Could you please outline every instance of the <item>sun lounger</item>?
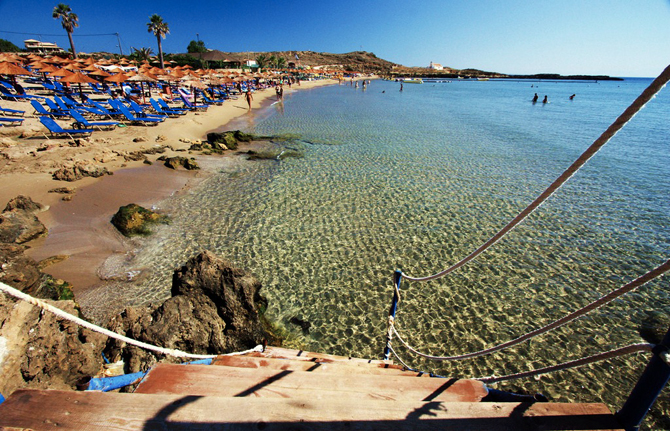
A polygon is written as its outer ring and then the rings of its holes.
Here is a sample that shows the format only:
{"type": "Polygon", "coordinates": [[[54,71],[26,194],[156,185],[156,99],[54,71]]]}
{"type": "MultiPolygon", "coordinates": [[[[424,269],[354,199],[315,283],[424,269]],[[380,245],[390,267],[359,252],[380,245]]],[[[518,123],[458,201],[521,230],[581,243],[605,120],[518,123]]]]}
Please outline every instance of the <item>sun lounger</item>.
{"type": "Polygon", "coordinates": [[[98,128],[99,130],[103,130],[103,127],[108,129],[112,129],[116,127],[120,122],[89,122],[82,114],[75,110],[69,110],[70,114],[75,121],[77,121],[77,124],[83,128],[98,128]]]}
{"type": "Polygon", "coordinates": [[[180,96],[183,102],[185,107],[186,107],[193,111],[194,110],[201,110],[205,111],[208,109],[209,105],[203,104],[198,105],[191,102],[183,95],[180,96]]]}
{"type": "Polygon", "coordinates": [[[142,118],[146,117],[151,118],[162,118],[164,119],[168,116],[165,114],[150,114],[146,113],[142,107],[134,101],[130,100],[129,102],[130,108],[138,117],[142,118]]]}
{"type": "Polygon", "coordinates": [[[19,101],[24,100],[39,99],[43,99],[43,96],[37,96],[25,94],[23,95],[12,93],[3,86],[0,86],[0,96],[6,99],[10,100],[19,101]]]}
{"type": "Polygon", "coordinates": [[[108,116],[110,118],[118,117],[122,115],[121,112],[114,108],[110,109],[108,109],[98,102],[94,101],[91,101],[91,103],[95,109],[96,109],[101,112],[104,116],[108,116]]]}
{"type": "MultiPolygon", "coordinates": [[[[94,130],[90,129],[64,129],[59,125],[52,119],[48,117],[43,116],[40,117],[40,121],[49,131],[52,137],[64,137],[66,136],[72,138],[73,140],[75,135],[85,137],[90,135],[94,130]]],[[[50,137],[45,134],[43,135],[48,138],[50,137]]]]}
{"type": "Polygon", "coordinates": [[[5,126],[16,126],[21,125],[24,120],[23,118],[10,118],[0,117],[0,124],[4,125],[5,126]]]}
{"type": "Polygon", "coordinates": [[[2,113],[4,115],[12,115],[23,116],[25,113],[25,111],[17,110],[8,108],[4,108],[0,107],[0,113],[2,113]]]}
{"type": "Polygon", "coordinates": [[[151,100],[150,98],[150,103],[156,113],[173,118],[179,117],[181,115],[185,115],[187,111],[167,110],[163,108],[152,98],[151,100]]]}
{"type": "Polygon", "coordinates": [[[111,106],[121,112],[121,113],[126,119],[135,124],[150,125],[156,125],[160,122],[164,121],[164,118],[143,118],[134,116],[128,109],[127,107],[118,101],[110,100],[109,102],[111,106]]]}
{"type": "MultiPolygon", "coordinates": [[[[34,100],[29,101],[37,114],[50,117],[50,118],[63,117],[68,117],[70,113],[63,112],[59,110],[53,110],[49,111],[46,109],[38,102],[34,100]]],[[[50,101],[49,98],[45,100],[50,101]]]]}
{"type": "Polygon", "coordinates": [[[164,110],[177,111],[183,112],[186,113],[190,111],[190,109],[177,107],[172,107],[168,105],[166,101],[162,99],[158,99],[157,102],[164,110]]]}

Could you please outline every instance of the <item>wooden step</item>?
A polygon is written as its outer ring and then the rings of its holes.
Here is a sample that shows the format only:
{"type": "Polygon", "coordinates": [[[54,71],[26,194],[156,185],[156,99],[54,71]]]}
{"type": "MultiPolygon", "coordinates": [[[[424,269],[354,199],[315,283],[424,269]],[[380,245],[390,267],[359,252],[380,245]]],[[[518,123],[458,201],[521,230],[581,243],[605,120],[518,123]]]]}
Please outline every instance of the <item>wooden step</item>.
{"type": "Polygon", "coordinates": [[[460,430],[495,430],[615,429],[619,427],[607,407],[601,404],[499,403],[458,403],[409,401],[388,403],[384,401],[360,400],[350,402],[343,397],[325,399],[229,398],[171,395],[161,395],[41,390],[20,390],[13,393],[0,407],[0,427],[26,429],[95,429],[118,430],[153,429],[182,429],[271,430],[288,429],[313,430],[431,430],[439,429],[460,430]]]}
{"type": "Polygon", "coordinates": [[[255,369],[200,365],[157,364],[149,372],[136,389],[135,393],[175,394],[209,396],[242,397],[266,397],[330,399],[342,397],[360,399],[467,402],[478,402],[489,393],[482,382],[471,380],[444,379],[430,378],[412,379],[401,376],[386,376],[351,374],[340,375],[320,374],[302,371],[255,369]]]}
{"type": "Polygon", "coordinates": [[[390,364],[372,364],[355,362],[335,361],[317,358],[310,358],[313,360],[299,360],[279,358],[271,358],[263,357],[261,354],[246,356],[220,356],[213,361],[212,365],[221,366],[228,366],[242,368],[262,368],[276,370],[287,370],[311,372],[339,374],[349,374],[353,373],[364,374],[387,375],[407,376],[412,377],[428,376],[427,374],[409,371],[405,371],[402,366],[390,364]]]}
{"type": "Polygon", "coordinates": [[[375,364],[393,364],[391,360],[386,361],[382,360],[365,359],[359,358],[326,354],[293,349],[289,349],[278,347],[267,346],[262,355],[265,357],[280,358],[300,360],[312,360],[316,358],[325,360],[336,361],[353,362],[375,364]]]}

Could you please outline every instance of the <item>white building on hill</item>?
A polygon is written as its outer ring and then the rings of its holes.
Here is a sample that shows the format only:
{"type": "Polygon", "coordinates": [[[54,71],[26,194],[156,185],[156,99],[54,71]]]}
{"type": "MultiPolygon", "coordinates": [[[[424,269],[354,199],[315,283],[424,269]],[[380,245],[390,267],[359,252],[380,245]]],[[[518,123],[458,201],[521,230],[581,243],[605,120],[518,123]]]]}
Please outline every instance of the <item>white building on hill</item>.
{"type": "Polygon", "coordinates": [[[435,63],[431,61],[430,65],[429,66],[430,69],[439,70],[443,70],[443,66],[440,64],[439,63],[435,63]]]}

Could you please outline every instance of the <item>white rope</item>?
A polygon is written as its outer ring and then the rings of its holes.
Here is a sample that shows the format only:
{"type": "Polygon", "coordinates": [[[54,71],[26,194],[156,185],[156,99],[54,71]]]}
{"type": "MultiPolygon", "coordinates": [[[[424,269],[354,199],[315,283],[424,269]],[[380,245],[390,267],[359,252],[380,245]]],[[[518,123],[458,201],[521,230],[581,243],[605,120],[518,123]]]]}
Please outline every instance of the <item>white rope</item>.
{"type": "Polygon", "coordinates": [[[390,342],[388,346],[390,350],[396,358],[402,365],[404,368],[410,371],[416,371],[416,370],[408,366],[400,357],[395,351],[391,345],[390,342]]]}
{"type": "Polygon", "coordinates": [[[169,349],[160,347],[132,339],[109,330],[93,324],[57,308],[39,299],[35,298],[1,282],[0,283],[0,289],[10,295],[50,312],[63,319],[66,319],[91,330],[134,346],[170,356],[197,359],[204,359],[215,358],[218,356],[223,356],[242,355],[247,353],[263,351],[263,346],[259,345],[252,349],[244,351],[218,355],[208,355],[194,354],[181,351],[177,349],[169,349]]]}
{"type": "Polygon", "coordinates": [[[424,277],[413,277],[403,273],[404,278],[413,281],[427,281],[442,277],[461,267],[495,244],[531,214],[566,182],[603,146],[629,121],[663,88],[670,79],[670,66],[669,65],[608,128],[573,164],[569,167],[539,196],[510,222],[476,250],[454,265],[438,273],[424,277]]]}
{"type": "Polygon", "coordinates": [[[542,334],[562,326],[598,308],[660,276],[664,273],[670,270],[670,259],[663,263],[663,264],[641,276],[627,284],[592,302],[584,307],[545,326],[525,334],[517,338],[490,348],[466,354],[454,356],[436,356],[430,355],[420,352],[405,342],[396,329],[397,324],[393,324],[393,330],[398,339],[407,349],[416,354],[433,360],[444,361],[449,361],[467,359],[481,356],[505,349],[542,334]]]}
{"type": "Polygon", "coordinates": [[[534,370],[499,377],[492,376],[474,379],[487,383],[492,383],[523,378],[545,374],[552,372],[565,370],[596,362],[610,359],[642,351],[652,351],[654,345],[650,344],[632,344],[627,346],[609,351],[556,365],[534,370]]]}

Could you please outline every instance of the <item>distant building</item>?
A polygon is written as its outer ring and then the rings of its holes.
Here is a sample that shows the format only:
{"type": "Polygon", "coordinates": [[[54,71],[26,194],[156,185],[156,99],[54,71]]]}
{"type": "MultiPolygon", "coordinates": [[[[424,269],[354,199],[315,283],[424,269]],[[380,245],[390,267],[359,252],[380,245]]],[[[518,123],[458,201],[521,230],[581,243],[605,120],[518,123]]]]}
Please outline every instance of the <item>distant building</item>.
{"type": "Polygon", "coordinates": [[[429,66],[430,69],[438,70],[442,70],[444,69],[442,65],[438,63],[431,62],[429,66]]]}
{"type": "Polygon", "coordinates": [[[65,51],[54,43],[47,42],[43,42],[33,39],[29,39],[24,41],[25,48],[28,52],[47,53],[58,53],[65,51]]]}

